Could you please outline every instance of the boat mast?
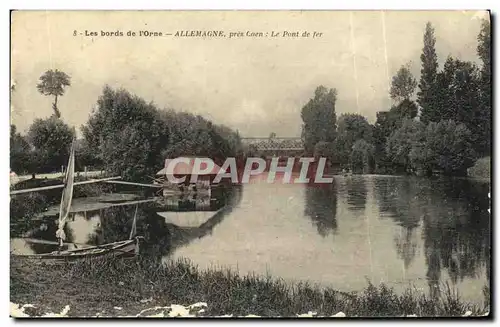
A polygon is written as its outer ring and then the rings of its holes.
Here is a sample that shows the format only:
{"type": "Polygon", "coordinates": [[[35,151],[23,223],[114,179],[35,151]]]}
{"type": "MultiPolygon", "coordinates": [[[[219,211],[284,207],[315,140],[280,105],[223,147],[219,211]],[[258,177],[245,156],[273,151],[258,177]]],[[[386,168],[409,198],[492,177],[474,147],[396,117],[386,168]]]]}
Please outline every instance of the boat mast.
{"type": "Polygon", "coordinates": [[[75,141],[74,137],[71,146],[70,153],[66,173],[64,180],[64,187],[61,198],[61,199],[58,228],[56,232],[56,236],[59,240],[59,245],[61,249],[63,245],[66,238],[64,230],[65,223],[67,218],[70,211],[73,192],[75,160],[75,141]]]}

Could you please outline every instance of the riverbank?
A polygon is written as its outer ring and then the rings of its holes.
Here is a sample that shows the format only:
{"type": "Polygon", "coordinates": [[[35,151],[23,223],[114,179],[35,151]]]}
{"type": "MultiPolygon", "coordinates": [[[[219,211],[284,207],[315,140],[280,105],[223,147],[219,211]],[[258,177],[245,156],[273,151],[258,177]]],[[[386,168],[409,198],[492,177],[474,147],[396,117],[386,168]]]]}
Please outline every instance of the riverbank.
{"type": "Polygon", "coordinates": [[[96,259],[78,263],[55,266],[11,257],[10,278],[11,303],[33,304],[24,311],[31,316],[39,316],[49,312],[59,312],[68,305],[70,309],[66,316],[135,316],[143,310],[154,307],[163,307],[177,304],[186,306],[196,303],[207,303],[206,307],[196,309],[196,316],[245,316],[250,315],[292,317],[305,313],[311,316],[332,316],[341,312],[347,316],[368,317],[378,317],[387,316],[396,317],[412,315],[421,316],[444,316],[483,315],[489,311],[489,290],[485,289],[485,303],[464,303],[456,292],[445,286],[439,298],[432,299],[420,291],[409,288],[402,295],[383,285],[376,286],[370,284],[360,293],[343,293],[330,288],[321,288],[308,284],[290,284],[280,279],[250,275],[242,276],[228,270],[215,270],[201,271],[186,261],[168,262],[165,266],[158,260],[145,257],[129,260],[110,259],[106,260],[96,259]]]}

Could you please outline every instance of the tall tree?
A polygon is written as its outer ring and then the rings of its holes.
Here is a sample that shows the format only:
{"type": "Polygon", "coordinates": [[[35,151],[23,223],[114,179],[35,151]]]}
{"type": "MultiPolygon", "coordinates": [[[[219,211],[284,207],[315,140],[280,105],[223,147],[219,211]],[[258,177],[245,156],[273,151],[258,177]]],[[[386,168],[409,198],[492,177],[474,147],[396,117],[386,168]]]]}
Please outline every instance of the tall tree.
{"type": "Polygon", "coordinates": [[[477,149],[480,155],[489,155],[491,152],[491,108],[492,110],[491,101],[491,28],[489,19],[483,19],[480,32],[478,36],[478,41],[477,52],[482,62],[480,85],[480,110],[482,119],[480,123],[482,132],[481,137],[481,143],[479,148],[477,149]]]}
{"type": "Polygon", "coordinates": [[[402,102],[404,100],[409,100],[414,94],[417,83],[410,70],[410,66],[408,62],[408,64],[401,66],[394,77],[392,79],[390,94],[391,98],[398,103],[402,102]]]}
{"type": "Polygon", "coordinates": [[[435,90],[436,90],[435,108],[439,111],[439,120],[452,120],[458,123],[463,123],[471,133],[474,147],[479,153],[485,145],[484,141],[487,138],[484,130],[488,128],[486,118],[489,122],[489,116],[485,113],[481,104],[480,89],[481,79],[480,72],[476,65],[471,62],[458,60],[449,56],[445,62],[443,70],[438,73],[435,90]]]}
{"type": "Polygon", "coordinates": [[[483,68],[486,73],[490,74],[491,64],[490,65],[491,57],[491,28],[489,19],[483,19],[482,21],[481,28],[480,32],[478,36],[478,41],[477,52],[483,64],[483,68]]]}
{"type": "Polygon", "coordinates": [[[337,93],[336,89],[328,89],[323,86],[316,87],[314,98],[310,99],[308,103],[302,108],[301,115],[303,121],[302,134],[302,138],[304,142],[305,149],[308,154],[313,154],[316,143],[321,142],[333,142],[336,134],[336,118],[335,105],[337,97],[337,93]]]}
{"type": "Polygon", "coordinates": [[[417,94],[417,101],[421,108],[421,114],[420,119],[425,123],[432,121],[440,121],[439,114],[434,103],[436,98],[435,93],[435,88],[438,66],[437,56],[435,48],[435,43],[436,41],[432,24],[429,21],[426,25],[424,37],[424,44],[422,53],[420,57],[422,64],[420,81],[419,82],[419,91],[417,94]]]}
{"type": "Polygon", "coordinates": [[[70,76],[63,72],[56,69],[57,70],[49,70],[44,73],[40,78],[40,82],[37,84],[37,88],[40,93],[47,96],[54,96],[54,101],[52,107],[54,111],[54,115],[58,118],[60,118],[61,114],[57,106],[58,97],[63,96],[65,91],[65,87],[70,86],[70,76]]]}

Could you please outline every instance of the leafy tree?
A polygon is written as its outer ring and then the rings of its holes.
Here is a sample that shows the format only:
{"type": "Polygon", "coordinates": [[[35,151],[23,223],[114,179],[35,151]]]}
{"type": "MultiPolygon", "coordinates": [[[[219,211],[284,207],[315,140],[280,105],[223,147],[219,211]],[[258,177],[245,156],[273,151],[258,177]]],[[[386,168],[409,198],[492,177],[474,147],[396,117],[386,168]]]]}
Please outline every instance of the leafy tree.
{"type": "Polygon", "coordinates": [[[482,62],[483,66],[482,68],[484,69],[486,73],[490,74],[491,64],[491,28],[489,19],[483,19],[482,21],[481,28],[480,32],[477,38],[478,40],[477,52],[482,62]]]}
{"type": "Polygon", "coordinates": [[[29,144],[25,138],[18,132],[15,125],[11,125],[10,132],[10,168],[18,174],[27,171],[29,168],[28,164],[30,157],[30,148],[29,144]]]}
{"type": "Polygon", "coordinates": [[[40,82],[37,84],[37,88],[40,93],[47,96],[54,96],[54,101],[52,106],[54,111],[54,115],[59,119],[61,115],[57,105],[58,97],[64,95],[65,90],[64,88],[71,85],[70,80],[70,76],[63,72],[56,69],[57,70],[49,70],[44,73],[40,78],[40,82]]]}
{"type": "Polygon", "coordinates": [[[35,166],[41,172],[48,172],[60,170],[61,166],[66,166],[70,148],[74,135],[74,131],[66,124],[61,120],[53,116],[46,119],[36,119],[30,127],[26,137],[34,150],[31,169],[33,173],[35,166]]]}
{"type": "Polygon", "coordinates": [[[391,87],[390,91],[390,95],[392,99],[399,103],[404,100],[409,100],[413,96],[417,83],[410,70],[408,63],[400,68],[396,74],[392,79],[391,87]]]}
{"type": "Polygon", "coordinates": [[[358,114],[343,114],[339,117],[337,133],[337,137],[334,142],[334,151],[337,161],[343,164],[348,164],[352,149],[355,142],[362,139],[372,144],[373,136],[372,126],[368,122],[365,117],[358,114]]]}
{"type": "Polygon", "coordinates": [[[402,126],[405,120],[412,120],[417,116],[418,110],[417,105],[412,101],[407,98],[396,106],[392,106],[389,111],[377,112],[377,118],[373,130],[373,135],[375,150],[375,161],[377,169],[384,172],[391,172],[395,166],[392,159],[387,155],[386,148],[386,144],[390,135],[402,126]]]}
{"type": "Polygon", "coordinates": [[[239,135],[227,127],[216,125],[200,116],[195,116],[188,113],[179,113],[172,111],[162,113],[164,122],[167,122],[170,130],[170,137],[168,145],[163,152],[163,156],[167,158],[173,158],[179,156],[194,155],[208,157],[214,160],[215,163],[221,165],[228,156],[234,156],[242,153],[243,149],[239,135]]]}
{"type": "Polygon", "coordinates": [[[396,130],[401,127],[404,119],[414,119],[418,113],[418,107],[416,103],[410,99],[413,95],[417,84],[409,69],[408,64],[401,67],[393,79],[390,92],[391,98],[396,101],[396,105],[393,105],[389,111],[385,111],[377,112],[377,118],[373,130],[373,143],[375,150],[374,161],[378,171],[385,172],[392,172],[393,164],[392,159],[387,156],[386,149],[386,143],[389,136],[396,130]]]}
{"type": "Polygon", "coordinates": [[[106,169],[115,174],[120,174],[125,179],[147,181],[147,176],[152,176],[163,165],[163,161],[160,157],[160,152],[167,145],[169,131],[168,127],[163,123],[155,106],[147,103],[142,99],[122,89],[114,90],[105,85],[102,93],[97,102],[97,109],[93,112],[86,125],[81,127],[86,142],[90,148],[95,149],[98,159],[104,163],[106,169]]]}
{"type": "Polygon", "coordinates": [[[479,69],[472,63],[455,59],[449,56],[444,65],[443,71],[438,73],[436,90],[438,95],[436,99],[436,106],[439,110],[439,120],[452,120],[463,123],[471,131],[474,148],[481,152],[485,146],[485,139],[489,139],[489,134],[483,131],[488,129],[490,117],[483,109],[481,105],[481,78],[479,69]]]}
{"type": "Polygon", "coordinates": [[[403,99],[397,106],[393,106],[389,112],[391,123],[395,126],[400,127],[405,119],[413,119],[417,116],[418,112],[418,108],[415,102],[408,99],[403,99]]]}
{"type": "Polygon", "coordinates": [[[83,171],[86,167],[91,169],[95,169],[97,168],[102,169],[103,165],[102,161],[99,157],[97,151],[91,147],[85,139],[78,139],[76,145],[76,150],[75,148],[76,154],[75,163],[77,171],[83,171]]]}
{"type": "Polygon", "coordinates": [[[478,36],[478,43],[477,52],[482,62],[480,73],[480,82],[479,87],[480,91],[479,96],[480,105],[479,110],[481,114],[477,115],[481,118],[478,122],[479,126],[478,131],[480,131],[479,142],[476,148],[480,155],[489,155],[491,152],[491,109],[492,111],[491,99],[491,28],[489,20],[484,19],[481,26],[481,30],[478,36]]]}
{"type": "Polygon", "coordinates": [[[335,140],[336,122],[335,104],[337,97],[337,93],[336,89],[328,89],[323,86],[316,87],[314,98],[310,99],[308,103],[302,108],[301,117],[303,121],[302,132],[302,140],[303,138],[306,153],[311,154],[313,153],[315,144],[321,141],[326,142],[332,142],[335,140]]]}
{"type": "Polygon", "coordinates": [[[331,161],[335,159],[335,155],[333,151],[334,150],[334,146],[332,142],[325,142],[321,141],[317,143],[316,144],[314,150],[314,154],[313,152],[314,157],[318,158],[322,157],[326,158],[331,161]]]}
{"type": "Polygon", "coordinates": [[[371,144],[367,142],[363,139],[358,139],[354,144],[350,156],[350,162],[353,172],[371,173],[374,167],[375,162],[374,161],[374,155],[375,147],[371,144]]]}
{"type": "Polygon", "coordinates": [[[386,150],[388,156],[394,165],[398,166],[404,171],[408,171],[410,167],[410,152],[418,136],[424,129],[424,124],[420,122],[409,119],[403,120],[402,127],[392,132],[387,141],[386,150]]]}
{"type": "Polygon", "coordinates": [[[269,136],[269,139],[273,139],[277,137],[275,136],[277,136],[275,132],[271,132],[269,136]]]}
{"type": "Polygon", "coordinates": [[[435,102],[435,106],[440,109],[440,115],[434,117],[432,121],[438,122],[442,119],[454,119],[454,114],[453,112],[456,108],[454,101],[453,88],[457,64],[454,58],[450,56],[448,56],[444,64],[443,70],[439,72],[436,77],[435,93],[436,95],[435,102]]]}
{"type": "Polygon", "coordinates": [[[447,120],[436,123],[430,123],[427,127],[425,134],[425,144],[424,151],[414,151],[413,156],[417,157],[421,155],[425,156],[425,161],[434,169],[440,170],[447,174],[465,174],[467,169],[474,164],[475,154],[473,149],[471,133],[464,124],[455,122],[451,120],[447,120]]]}
{"type": "Polygon", "coordinates": [[[427,22],[424,37],[424,45],[422,53],[420,57],[422,64],[421,75],[419,83],[419,91],[417,94],[417,101],[421,108],[421,120],[425,123],[432,121],[439,121],[439,113],[436,108],[434,103],[436,98],[435,92],[435,88],[438,66],[437,56],[435,48],[435,44],[436,40],[434,34],[434,29],[431,23],[427,22]]]}
{"type": "Polygon", "coordinates": [[[387,138],[388,138],[393,130],[392,125],[389,118],[389,111],[380,111],[375,114],[377,118],[373,128],[373,144],[375,148],[375,164],[377,171],[382,172],[388,172],[392,165],[391,160],[387,156],[385,151],[387,138]]]}
{"type": "Polygon", "coordinates": [[[202,156],[212,158],[216,163],[221,164],[227,156],[234,156],[238,151],[242,151],[240,136],[227,127],[215,125],[202,117],[183,112],[176,112],[172,110],[158,110],[156,106],[122,89],[116,90],[106,86],[97,102],[97,106],[88,121],[81,129],[88,147],[97,153],[97,159],[103,163],[106,169],[129,180],[144,181],[151,181],[148,176],[152,176],[163,167],[165,159],[181,156],[202,156]]]}

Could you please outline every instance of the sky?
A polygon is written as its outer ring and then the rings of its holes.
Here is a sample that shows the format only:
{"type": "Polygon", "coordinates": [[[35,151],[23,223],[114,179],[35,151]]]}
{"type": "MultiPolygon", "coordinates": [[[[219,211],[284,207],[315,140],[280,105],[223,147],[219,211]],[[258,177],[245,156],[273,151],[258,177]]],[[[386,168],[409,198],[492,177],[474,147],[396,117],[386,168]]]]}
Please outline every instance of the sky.
{"type": "Polygon", "coordinates": [[[280,137],[301,136],[301,109],[314,94],[314,89],[320,85],[337,89],[336,115],[347,112],[363,114],[373,124],[377,111],[388,110],[392,104],[388,94],[391,78],[402,65],[409,63],[416,78],[420,76],[420,58],[426,21],[430,21],[435,28],[436,50],[441,67],[448,55],[478,63],[476,49],[481,17],[486,13],[474,11],[206,11],[178,12],[174,11],[20,11],[12,13],[11,28],[11,83],[16,85],[11,97],[11,122],[23,133],[35,119],[49,117],[52,113],[52,98],[39,94],[36,87],[40,76],[49,69],[59,69],[71,76],[71,85],[57,102],[63,120],[71,126],[79,127],[87,121],[104,86],[121,87],[163,108],[200,114],[218,124],[223,124],[238,130],[243,137],[267,137],[272,131],[280,137]],[[227,36],[232,32],[256,32],[269,33],[298,32],[322,32],[322,37],[249,37],[227,38],[175,37],[176,31],[221,30],[227,36]],[[175,35],[158,37],[126,37],[127,31],[156,31],[175,35]],[[122,31],[124,36],[101,37],[101,31],[122,31]],[[99,36],[85,36],[85,31],[97,32],[99,36]]]}

